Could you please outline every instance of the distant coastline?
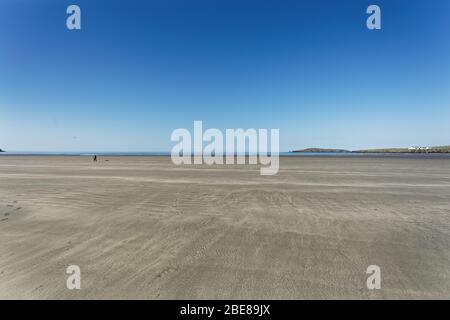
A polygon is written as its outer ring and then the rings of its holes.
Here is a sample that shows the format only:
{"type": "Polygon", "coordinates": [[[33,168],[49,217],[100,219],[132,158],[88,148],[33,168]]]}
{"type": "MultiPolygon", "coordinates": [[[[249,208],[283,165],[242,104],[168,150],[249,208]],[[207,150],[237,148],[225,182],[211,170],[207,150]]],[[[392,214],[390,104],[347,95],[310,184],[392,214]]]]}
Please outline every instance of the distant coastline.
{"type": "Polygon", "coordinates": [[[293,153],[415,153],[413,154],[422,153],[450,153],[450,146],[439,146],[437,147],[421,147],[399,148],[386,148],[374,149],[352,150],[340,149],[318,148],[310,148],[298,150],[290,151],[293,153]]]}
{"type": "Polygon", "coordinates": [[[319,148],[308,148],[306,149],[290,151],[293,153],[350,153],[353,151],[342,149],[337,149],[319,148]]]}
{"type": "MultiPolygon", "coordinates": [[[[442,146],[438,147],[422,147],[400,148],[365,149],[361,150],[334,149],[332,148],[309,148],[278,153],[280,157],[287,156],[304,155],[306,156],[317,155],[331,156],[335,155],[339,156],[354,155],[398,155],[425,155],[440,154],[448,156],[450,155],[450,146],[442,146]]],[[[131,152],[120,152],[116,151],[111,152],[105,151],[69,151],[65,152],[47,151],[6,151],[0,148],[0,153],[6,156],[85,156],[90,157],[95,155],[100,156],[145,156],[155,156],[170,157],[172,153],[167,151],[151,152],[141,152],[137,151],[131,152]]]]}

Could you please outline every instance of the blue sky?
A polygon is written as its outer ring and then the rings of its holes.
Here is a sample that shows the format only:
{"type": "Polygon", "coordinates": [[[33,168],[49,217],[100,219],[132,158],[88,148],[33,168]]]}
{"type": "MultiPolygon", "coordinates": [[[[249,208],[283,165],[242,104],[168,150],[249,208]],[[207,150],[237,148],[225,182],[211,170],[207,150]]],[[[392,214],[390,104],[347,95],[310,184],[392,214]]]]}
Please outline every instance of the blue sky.
{"type": "Polygon", "coordinates": [[[173,145],[169,136],[175,128],[192,128],[194,120],[203,120],[205,128],[279,128],[281,151],[307,147],[363,148],[420,145],[450,145],[450,4],[449,0],[417,1],[372,1],[197,0],[109,1],[61,0],[0,0],[0,149],[29,151],[169,151],[173,145]],[[66,27],[66,7],[71,4],[80,5],[82,13],[82,31],[69,31],[66,27]],[[366,28],[366,7],[371,4],[380,5],[382,12],[382,30],[371,31],[366,28]]]}

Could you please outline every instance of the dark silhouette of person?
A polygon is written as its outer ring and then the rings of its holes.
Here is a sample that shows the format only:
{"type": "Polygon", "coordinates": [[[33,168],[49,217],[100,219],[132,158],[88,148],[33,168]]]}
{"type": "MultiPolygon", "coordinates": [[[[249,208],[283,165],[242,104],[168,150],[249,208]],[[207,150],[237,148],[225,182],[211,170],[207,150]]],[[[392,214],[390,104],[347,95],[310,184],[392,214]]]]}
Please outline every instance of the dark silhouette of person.
{"type": "Polygon", "coordinates": [[[93,160],[95,162],[97,162],[97,155],[94,155],[93,160]]]}

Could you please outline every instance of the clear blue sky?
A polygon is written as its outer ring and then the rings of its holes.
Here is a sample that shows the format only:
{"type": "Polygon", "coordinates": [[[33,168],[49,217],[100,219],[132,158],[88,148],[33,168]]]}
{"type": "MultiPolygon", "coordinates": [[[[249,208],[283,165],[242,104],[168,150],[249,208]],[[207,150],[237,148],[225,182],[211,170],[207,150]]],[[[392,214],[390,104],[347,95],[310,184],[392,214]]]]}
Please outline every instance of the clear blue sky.
{"type": "Polygon", "coordinates": [[[419,1],[295,0],[155,0],[151,1],[47,0],[0,0],[0,149],[29,151],[169,151],[174,144],[169,140],[172,130],[182,127],[191,128],[194,120],[204,120],[204,127],[229,128],[280,128],[281,151],[307,147],[359,148],[422,145],[450,145],[450,0],[419,1]],[[82,31],[66,30],[66,7],[71,4],[80,5],[82,12],[82,31]],[[366,28],[366,9],[369,4],[378,4],[382,11],[382,31],[371,31],[366,28]]]}

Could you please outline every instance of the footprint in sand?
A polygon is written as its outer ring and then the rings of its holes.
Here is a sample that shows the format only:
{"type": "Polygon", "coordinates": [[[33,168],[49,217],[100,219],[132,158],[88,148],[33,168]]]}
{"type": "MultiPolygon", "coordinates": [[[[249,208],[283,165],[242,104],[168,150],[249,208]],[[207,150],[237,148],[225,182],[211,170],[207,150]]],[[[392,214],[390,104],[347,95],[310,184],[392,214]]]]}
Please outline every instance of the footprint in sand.
{"type": "MultiPolygon", "coordinates": [[[[0,208],[0,215],[2,215],[6,218],[1,219],[0,222],[2,222],[8,220],[8,217],[12,215],[13,212],[18,214],[20,209],[21,211],[22,207],[16,207],[15,205],[11,204],[6,204],[6,205],[2,211],[0,208]]],[[[17,201],[14,201],[14,203],[17,203],[17,201]]]]}
{"type": "Polygon", "coordinates": [[[156,278],[161,278],[172,272],[176,271],[179,269],[176,267],[172,267],[168,266],[170,267],[166,267],[156,275],[156,278]]]}

